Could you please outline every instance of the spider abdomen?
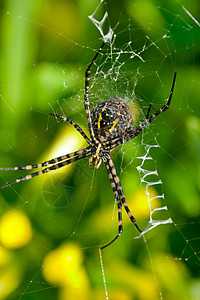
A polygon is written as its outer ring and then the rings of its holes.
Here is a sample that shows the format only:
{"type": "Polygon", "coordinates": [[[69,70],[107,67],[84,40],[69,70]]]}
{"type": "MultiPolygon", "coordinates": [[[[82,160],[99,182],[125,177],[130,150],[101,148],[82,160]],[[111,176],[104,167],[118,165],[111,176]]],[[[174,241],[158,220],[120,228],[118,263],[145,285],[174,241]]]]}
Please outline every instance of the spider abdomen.
{"type": "Polygon", "coordinates": [[[126,131],[131,129],[133,125],[133,121],[131,113],[129,108],[126,102],[120,98],[116,97],[114,98],[110,98],[101,102],[94,107],[91,112],[92,122],[95,137],[102,143],[114,138],[118,137],[123,135],[126,131]]]}

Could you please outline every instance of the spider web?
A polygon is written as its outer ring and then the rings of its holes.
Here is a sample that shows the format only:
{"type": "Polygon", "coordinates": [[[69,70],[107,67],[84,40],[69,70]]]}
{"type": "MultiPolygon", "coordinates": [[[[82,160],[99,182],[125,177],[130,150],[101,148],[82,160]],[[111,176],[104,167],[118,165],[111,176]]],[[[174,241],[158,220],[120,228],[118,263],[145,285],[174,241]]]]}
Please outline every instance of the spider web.
{"type": "MultiPolygon", "coordinates": [[[[5,6],[0,8],[2,37],[1,67],[6,72],[0,83],[1,115],[1,167],[16,166],[37,163],[85,147],[84,141],[70,126],[50,117],[49,112],[65,115],[74,120],[87,132],[86,116],[83,108],[84,72],[104,39],[107,43],[91,71],[90,100],[92,106],[107,98],[118,96],[128,102],[134,117],[134,126],[144,121],[149,105],[152,104],[152,114],[162,107],[169,97],[174,72],[177,71],[177,79],[170,109],[159,117],[135,139],[115,149],[112,155],[128,204],[144,233],[139,237],[127,216],[123,212],[123,233],[119,240],[104,250],[98,252],[99,247],[110,241],[117,233],[117,209],[104,165],[97,171],[89,168],[87,159],[43,177],[15,185],[1,192],[1,264],[3,272],[0,281],[0,294],[5,299],[108,299],[200,299],[199,262],[199,134],[200,130],[199,115],[200,110],[198,96],[199,86],[199,45],[200,21],[197,14],[199,6],[195,1],[166,3],[162,1],[125,1],[119,4],[112,1],[97,1],[90,8],[80,1],[82,21],[87,28],[84,37],[79,21],[78,7],[70,2],[58,1],[57,13],[51,1],[47,1],[46,6],[38,7],[33,1],[29,9],[24,4],[5,6]],[[32,236],[23,246],[6,245],[3,240],[3,219],[8,211],[21,211],[31,222],[21,224],[27,229],[31,226],[32,236]],[[75,21],[67,19],[63,11],[68,11],[67,16],[73,15],[75,21]],[[57,24],[62,17],[67,23],[57,24]],[[18,31],[18,40],[13,39],[18,31]],[[76,25],[79,31],[72,30],[76,25]],[[6,46],[11,36],[10,45],[6,46]]],[[[22,174],[1,172],[2,184],[19,178],[22,174]]],[[[8,227],[7,235],[12,236],[8,227]]]]}

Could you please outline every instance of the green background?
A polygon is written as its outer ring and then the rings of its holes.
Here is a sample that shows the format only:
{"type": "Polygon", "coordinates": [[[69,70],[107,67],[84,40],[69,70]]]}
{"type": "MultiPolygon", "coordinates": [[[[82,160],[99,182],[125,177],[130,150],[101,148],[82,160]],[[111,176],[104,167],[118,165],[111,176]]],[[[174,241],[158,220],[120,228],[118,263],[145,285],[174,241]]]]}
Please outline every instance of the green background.
{"type": "MultiPolygon", "coordinates": [[[[199,61],[200,53],[200,5],[198,1],[166,1],[144,0],[107,1],[101,4],[97,1],[55,1],[51,0],[39,1],[15,1],[7,0],[0,3],[0,138],[0,167],[7,167],[38,163],[50,158],[49,151],[66,129],[75,134],[70,126],[57,121],[48,114],[54,112],[66,115],[75,121],[87,131],[83,100],[85,70],[102,41],[99,31],[88,17],[98,8],[94,17],[99,21],[107,11],[108,19],[103,28],[106,33],[111,26],[117,36],[113,44],[107,44],[96,64],[100,67],[97,73],[95,66],[91,78],[91,103],[94,104],[103,99],[114,96],[133,98],[141,114],[136,116],[136,123],[143,120],[149,104],[153,103],[152,112],[160,108],[165,102],[169,95],[174,72],[177,71],[177,80],[170,110],[163,115],[135,141],[113,152],[113,158],[125,192],[127,199],[135,199],[136,210],[130,205],[141,229],[148,227],[149,215],[140,211],[140,191],[145,188],[140,183],[141,179],[136,169],[140,162],[136,157],[144,154],[145,144],[159,143],[159,148],[153,148],[151,154],[163,185],[154,187],[159,195],[164,193],[168,217],[172,217],[173,223],[159,226],[145,234],[145,238],[134,239],[137,232],[124,213],[124,233],[116,243],[102,251],[107,290],[110,299],[199,299],[200,289],[199,269],[200,257],[199,217],[200,213],[199,191],[200,163],[199,159],[200,147],[199,61]],[[124,53],[117,62],[126,62],[120,69],[117,81],[103,75],[110,69],[116,75],[118,69],[112,66],[121,49],[124,53]],[[145,63],[136,57],[130,60],[128,41],[132,41],[132,48],[137,54],[140,50],[145,63]],[[196,22],[185,12],[184,7],[196,18],[196,22]],[[117,52],[112,62],[110,54],[116,48],[117,52]]],[[[88,167],[88,158],[76,164],[67,174],[61,173],[61,178],[47,175],[1,190],[0,203],[0,213],[2,217],[9,210],[20,210],[29,218],[34,235],[28,244],[18,249],[5,249],[11,257],[1,265],[1,280],[9,269],[18,276],[19,284],[9,292],[6,299],[106,299],[98,248],[111,240],[117,231],[117,211],[113,209],[114,198],[104,165],[97,172],[88,167]],[[82,267],[86,275],[89,287],[80,289],[81,297],[76,295],[77,289],[67,284],[68,296],[62,296],[63,287],[61,283],[48,282],[43,273],[44,260],[51,251],[73,242],[83,256],[82,267]]],[[[1,171],[1,184],[12,181],[26,174],[1,171]]]]}

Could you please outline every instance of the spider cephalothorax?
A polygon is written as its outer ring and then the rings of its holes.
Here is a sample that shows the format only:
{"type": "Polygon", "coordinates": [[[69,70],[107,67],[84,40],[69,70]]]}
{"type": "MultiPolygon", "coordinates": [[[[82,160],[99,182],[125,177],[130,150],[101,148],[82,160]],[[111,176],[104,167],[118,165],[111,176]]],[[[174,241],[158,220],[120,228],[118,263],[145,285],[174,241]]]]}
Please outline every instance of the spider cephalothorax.
{"type": "Polygon", "coordinates": [[[90,166],[94,165],[97,170],[103,160],[106,167],[112,189],[117,202],[118,212],[118,233],[110,242],[100,248],[102,249],[113,243],[122,233],[122,206],[123,206],[129,217],[139,232],[143,232],[139,228],[134,217],[127,206],[124,193],[112,159],[109,153],[118,146],[134,138],[158,116],[168,109],[170,105],[174,88],[176,76],[176,72],[174,75],[173,81],[169,98],[166,104],[152,115],[150,117],[151,104],[149,107],[145,121],[133,128],[133,122],[130,110],[126,102],[118,97],[110,98],[99,103],[90,112],[89,92],[90,70],[105,44],[103,43],[87,68],[85,74],[85,83],[84,102],[89,134],[89,138],[81,128],[76,123],[64,116],[60,116],[55,114],[50,114],[50,115],[69,123],[79,132],[88,144],[88,147],[62,156],[51,159],[39,164],[29,165],[20,167],[8,168],[0,168],[0,170],[30,170],[36,168],[43,168],[43,169],[15,180],[0,187],[0,188],[4,188],[16,183],[30,179],[34,177],[65,166],[86,157],[90,157],[89,162],[90,166]]]}

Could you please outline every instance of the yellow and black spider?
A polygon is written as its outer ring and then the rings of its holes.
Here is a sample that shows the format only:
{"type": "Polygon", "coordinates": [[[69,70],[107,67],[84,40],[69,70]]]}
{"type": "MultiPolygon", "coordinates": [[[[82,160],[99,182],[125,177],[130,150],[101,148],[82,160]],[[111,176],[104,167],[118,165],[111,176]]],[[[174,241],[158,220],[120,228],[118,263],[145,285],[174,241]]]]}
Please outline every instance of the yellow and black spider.
{"type": "Polygon", "coordinates": [[[142,232],[138,226],[134,217],[127,206],[123,190],[112,159],[110,153],[114,149],[119,145],[124,143],[134,138],[158,116],[168,109],[170,105],[173,93],[176,78],[176,74],[175,72],[169,98],[166,104],[151,116],[149,116],[151,107],[151,104],[148,109],[145,121],[133,128],[133,122],[131,113],[129,108],[125,101],[118,97],[110,98],[99,103],[90,111],[89,92],[90,70],[95,61],[105,44],[104,42],[90,63],[85,73],[85,83],[84,102],[90,138],[88,138],[84,132],[76,123],[64,116],[60,116],[55,114],[49,114],[69,123],[81,134],[88,144],[89,146],[83,149],[38,164],[9,168],[0,168],[0,170],[30,170],[34,168],[38,168],[47,167],[39,171],[23,177],[0,187],[1,189],[22,181],[28,180],[36,176],[41,175],[50,171],[58,169],[79,160],[89,156],[89,164],[90,166],[94,165],[97,170],[103,160],[106,167],[112,188],[118,207],[118,233],[110,242],[100,248],[102,249],[113,243],[122,233],[122,212],[121,214],[122,204],[130,219],[141,234],[142,232]]]}

